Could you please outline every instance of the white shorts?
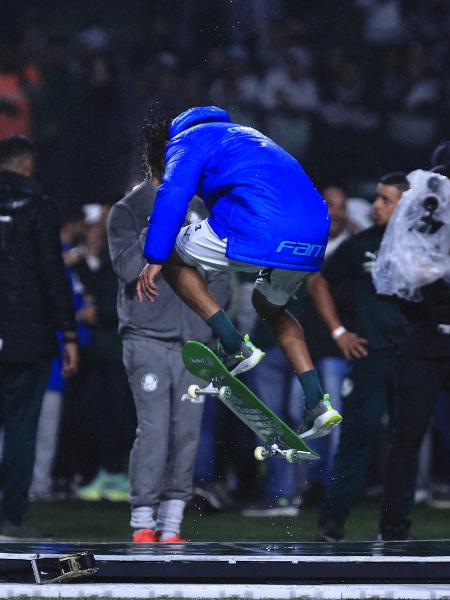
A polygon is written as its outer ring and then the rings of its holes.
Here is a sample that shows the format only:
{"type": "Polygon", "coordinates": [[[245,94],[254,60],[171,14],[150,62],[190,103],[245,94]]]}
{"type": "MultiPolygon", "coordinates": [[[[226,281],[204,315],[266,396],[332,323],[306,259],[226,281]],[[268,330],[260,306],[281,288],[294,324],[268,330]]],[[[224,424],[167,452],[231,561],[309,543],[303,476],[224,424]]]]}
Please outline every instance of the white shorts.
{"type": "Polygon", "coordinates": [[[199,266],[206,270],[210,270],[259,273],[254,286],[272,304],[283,307],[295,294],[303,282],[309,274],[309,272],[258,266],[258,265],[233,260],[226,257],[227,238],[222,239],[217,236],[206,219],[197,223],[186,226],[181,229],[176,240],[176,250],[183,263],[195,267],[199,266]]]}

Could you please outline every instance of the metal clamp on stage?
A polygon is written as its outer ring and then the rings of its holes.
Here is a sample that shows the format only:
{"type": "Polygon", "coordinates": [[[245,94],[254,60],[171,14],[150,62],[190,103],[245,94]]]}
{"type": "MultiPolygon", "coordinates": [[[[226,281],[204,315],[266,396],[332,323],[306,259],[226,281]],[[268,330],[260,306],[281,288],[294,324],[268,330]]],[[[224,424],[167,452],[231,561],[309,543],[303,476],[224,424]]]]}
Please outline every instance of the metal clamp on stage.
{"type": "Polygon", "coordinates": [[[36,583],[41,584],[64,582],[86,578],[95,574],[98,570],[94,555],[90,552],[82,552],[57,558],[39,558],[38,554],[36,558],[31,559],[31,564],[36,583]]]}

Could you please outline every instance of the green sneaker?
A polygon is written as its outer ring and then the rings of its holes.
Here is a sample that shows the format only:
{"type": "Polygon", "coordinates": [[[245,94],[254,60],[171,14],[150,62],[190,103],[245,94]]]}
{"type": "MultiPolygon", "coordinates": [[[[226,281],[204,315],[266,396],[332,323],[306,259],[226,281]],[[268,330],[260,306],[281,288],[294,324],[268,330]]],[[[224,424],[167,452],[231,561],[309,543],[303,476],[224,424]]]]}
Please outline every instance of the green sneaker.
{"type": "Polygon", "coordinates": [[[239,351],[235,354],[229,354],[223,353],[221,359],[231,374],[235,375],[248,371],[257,365],[264,358],[265,353],[258,348],[252,343],[248,334],[246,334],[241,344],[239,351]]]}
{"type": "Polygon", "coordinates": [[[86,501],[99,501],[104,499],[115,502],[124,502],[128,501],[129,484],[127,476],[121,473],[117,474],[113,474],[101,469],[96,477],[89,484],[78,489],[76,494],[79,499],[86,501]]]}
{"type": "Polygon", "coordinates": [[[86,501],[100,501],[102,498],[101,494],[103,487],[109,476],[109,473],[102,469],[101,468],[96,477],[88,484],[77,489],[75,493],[78,499],[86,501]]]}
{"type": "Polygon", "coordinates": [[[301,439],[313,439],[322,437],[328,435],[334,427],[342,422],[342,417],[332,406],[330,399],[329,394],[324,394],[322,401],[312,409],[305,409],[302,423],[298,432],[301,439]]]}
{"type": "Polygon", "coordinates": [[[104,484],[103,489],[101,494],[103,499],[113,502],[128,502],[129,486],[128,477],[121,473],[119,474],[110,475],[108,481],[104,484]]]}

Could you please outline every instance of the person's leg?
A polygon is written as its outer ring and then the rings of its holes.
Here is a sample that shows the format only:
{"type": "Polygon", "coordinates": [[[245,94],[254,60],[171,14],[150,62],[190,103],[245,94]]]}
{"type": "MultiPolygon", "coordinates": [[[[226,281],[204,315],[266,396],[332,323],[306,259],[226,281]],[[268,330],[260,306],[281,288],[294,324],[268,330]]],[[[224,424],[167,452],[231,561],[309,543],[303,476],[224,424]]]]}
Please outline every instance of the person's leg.
{"type": "MultiPolygon", "coordinates": [[[[427,430],[436,402],[438,392],[445,380],[446,372],[441,370],[437,360],[406,357],[400,357],[396,385],[396,403],[394,410],[392,440],[387,460],[383,499],[380,514],[380,532],[384,540],[408,538],[411,523],[409,515],[412,506],[417,470],[417,459],[422,440],[427,430]]],[[[448,370],[448,361],[445,366],[448,370]]]]}
{"type": "MultiPolygon", "coordinates": [[[[318,376],[313,364],[305,338],[303,328],[296,318],[287,310],[285,305],[295,290],[288,292],[279,288],[273,288],[273,280],[268,284],[266,274],[262,272],[257,280],[253,295],[253,304],[260,317],[272,332],[302,385],[305,397],[305,410],[300,434],[303,439],[321,437],[330,433],[333,427],[341,422],[342,418],[336,410],[331,406],[328,395],[324,395],[318,376]],[[274,303],[272,297],[281,304],[274,303]]],[[[301,277],[297,281],[297,285],[301,284],[301,277]]]]}
{"type": "Polygon", "coordinates": [[[259,291],[256,288],[253,293],[253,304],[258,314],[265,324],[271,330],[282,350],[296,374],[301,374],[315,369],[309,352],[304,333],[303,328],[296,318],[283,306],[277,305],[272,303],[259,291]]]}
{"type": "MultiPolygon", "coordinates": [[[[340,434],[340,428],[334,428],[329,436],[315,440],[311,440],[310,446],[320,455],[321,460],[310,462],[308,472],[308,482],[311,487],[319,490],[323,490],[328,486],[329,482],[334,458],[338,445],[340,434]]],[[[333,405],[338,412],[342,413],[342,406],[341,389],[343,380],[349,368],[347,359],[331,356],[324,356],[316,362],[315,366],[324,389],[328,391],[333,401],[333,405]]]]}
{"type": "Polygon", "coordinates": [[[39,414],[43,397],[50,373],[50,361],[43,360],[33,365],[21,365],[3,366],[0,375],[2,382],[1,416],[4,429],[4,448],[1,472],[1,486],[3,494],[1,508],[1,518],[5,519],[14,525],[21,525],[28,505],[28,491],[32,475],[34,462],[36,434],[39,414]]]}
{"type": "Polygon", "coordinates": [[[129,470],[131,518],[130,524],[134,532],[133,541],[156,541],[155,527],[156,523],[156,509],[158,505],[166,471],[170,432],[170,414],[171,376],[168,364],[168,352],[166,344],[147,339],[123,339],[123,354],[124,364],[135,403],[137,420],[136,438],[130,454],[129,470]],[[140,537],[140,532],[145,530],[153,532],[154,540],[140,537]]]}
{"type": "Polygon", "coordinates": [[[53,490],[52,477],[52,470],[57,449],[62,406],[63,400],[63,395],[61,391],[51,390],[46,390],[43,399],[38,425],[36,445],[36,453],[32,481],[30,488],[30,494],[36,498],[50,496],[53,490]]]}
{"type": "MultiPolygon", "coordinates": [[[[162,273],[166,280],[172,288],[193,311],[203,318],[220,340],[225,351],[224,362],[231,372],[236,375],[254,367],[262,360],[264,354],[252,344],[248,336],[239,332],[222,308],[211,294],[204,279],[196,268],[185,264],[175,251],[168,262],[163,266],[162,273]]],[[[226,267],[222,265],[219,269],[226,267]]]]}
{"type": "Polygon", "coordinates": [[[156,528],[160,541],[176,540],[179,535],[185,505],[190,499],[192,494],[193,474],[197,449],[199,441],[204,401],[202,397],[195,399],[190,398],[186,391],[188,387],[193,381],[193,376],[186,371],[181,358],[181,348],[174,343],[168,350],[167,355],[171,378],[169,439],[168,454],[164,476],[164,483],[161,492],[156,528]]]}
{"type": "Polygon", "coordinates": [[[393,387],[393,370],[390,357],[369,355],[368,357],[354,361],[352,370],[347,377],[350,394],[343,398],[343,420],[338,447],[333,466],[330,484],[319,510],[319,528],[323,539],[342,536],[344,524],[348,516],[353,503],[362,490],[373,444],[384,413],[390,387],[393,387]]]}
{"type": "Polygon", "coordinates": [[[205,280],[195,266],[190,266],[183,262],[176,252],[174,252],[167,263],[163,265],[162,272],[163,276],[172,288],[183,300],[190,308],[206,321],[219,312],[222,308],[211,294],[208,288],[205,280]]]}

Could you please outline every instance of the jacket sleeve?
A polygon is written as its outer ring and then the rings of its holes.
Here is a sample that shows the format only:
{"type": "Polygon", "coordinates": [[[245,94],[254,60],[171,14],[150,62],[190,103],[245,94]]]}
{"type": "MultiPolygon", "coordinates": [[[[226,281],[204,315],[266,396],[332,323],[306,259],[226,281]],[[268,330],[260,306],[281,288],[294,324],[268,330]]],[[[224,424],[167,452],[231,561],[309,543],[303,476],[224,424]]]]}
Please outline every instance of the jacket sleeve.
{"type": "Polygon", "coordinates": [[[76,322],[73,304],[73,297],[69,279],[64,267],[59,232],[59,224],[56,216],[57,212],[52,202],[44,197],[36,218],[36,236],[37,254],[40,266],[40,273],[42,277],[45,296],[49,307],[49,311],[53,316],[55,330],[67,331],[76,329],[76,322]]]}
{"type": "Polygon", "coordinates": [[[180,136],[182,138],[169,143],[166,150],[166,165],[163,179],[156,196],[154,208],[149,220],[149,225],[143,254],[149,263],[163,263],[168,260],[175,244],[176,237],[181,228],[184,221],[189,203],[198,186],[204,166],[204,157],[203,152],[199,145],[180,136]]]}
{"type": "Polygon", "coordinates": [[[130,284],[138,278],[139,274],[146,264],[146,260],[143,256],[143,252],[144,244],[147,228],[138,231],[131,213],[127,206],[121,205],[114,205],[111,209],[108,219],[107,230],[109,251],[113,268],[117,276],[126,284],[130,284]]]}

